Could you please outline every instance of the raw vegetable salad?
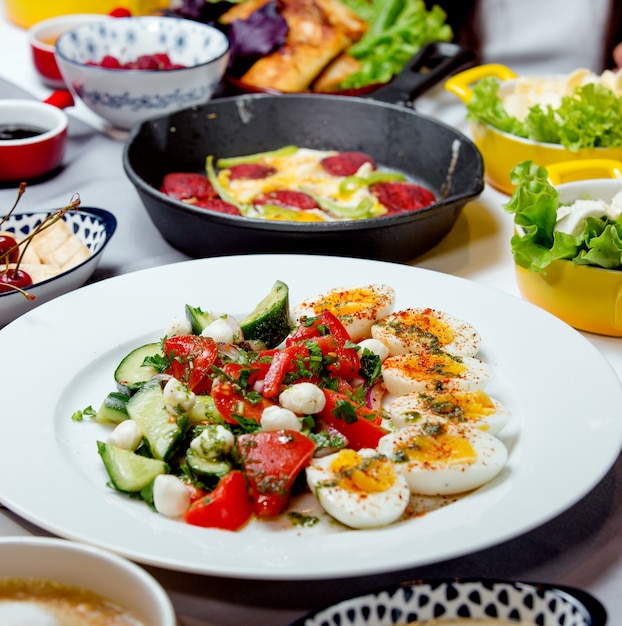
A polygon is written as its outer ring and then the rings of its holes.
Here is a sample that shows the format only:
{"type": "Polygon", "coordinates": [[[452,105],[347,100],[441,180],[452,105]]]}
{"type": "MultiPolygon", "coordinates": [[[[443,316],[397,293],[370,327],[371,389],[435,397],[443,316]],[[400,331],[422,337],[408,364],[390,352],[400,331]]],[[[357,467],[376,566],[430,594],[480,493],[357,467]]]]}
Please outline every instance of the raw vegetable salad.
{"type": "Polygon", "coordinates": [[[557,189],[549,183],[547,169],[530,161],[524,161],[516,166],[511,173],[511,181],[516,187],[510,201],[504,205],[506,211],[514,214],[515,224],[521,228],[521,232],[513,236],[511,242],[514,259],[518,265],[535,272],[545,273],[548,265],[558,259],[566,259],[578,264],[617,270],[622,270],[622,219],[619,200],[616,208],[609,207],[600,199],[594,199],[589,209],[589,214],[568,233],[559,225],[570,209],[560,201],[557,189]]]}
{"type": "Polygon", "coordinates": [[[285,514],[293,525],[313,526],[325,515],[349,528],[370,528],[387,525],[437,508],[493,479],[504,467],[508,451],[496,435],[510,416],[498,401],[492,400],[481,388],[491,374],[489,366],[473,356],[479,348],[479,335],[472,326],[445,313],[424,308],[393,311],[395,292],[387,285],[335,289],[290,309],[288,285],[278,280],[268,295],[243,320],[185,305],[185,320],[173,320],[161,340],[137,347],[121,360],[113,375],[117,389],[109,393],[97,411],[85,410],[96,422],[116,425],[107,438],[96,443],[112,489],[147,502],[159,513],[194,525],[235,531],[253,520],[272,520],[285,514]],[[304,507],[304,513],[288,509],[293,495],[315,495],[316,508],[304,507]],[[387,392],[400,400],[390,414],[382,401],[387,392]],[[414,505],[411,494],[431,501],[414,505]]]}

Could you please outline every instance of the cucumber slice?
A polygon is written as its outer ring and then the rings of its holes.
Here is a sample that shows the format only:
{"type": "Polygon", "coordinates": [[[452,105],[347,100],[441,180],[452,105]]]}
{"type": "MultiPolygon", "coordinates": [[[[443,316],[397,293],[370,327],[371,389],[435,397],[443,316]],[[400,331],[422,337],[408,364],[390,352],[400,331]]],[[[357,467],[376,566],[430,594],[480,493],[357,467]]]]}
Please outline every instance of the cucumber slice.
{"type": "Polygon", "coordinates": [[[269,294],[259,302],[252,313],[239,322],[246,340],[258,340],[263,342],[267,348],[273,348],[279,345],[289,334],[291,330],[291,325],[289,305],[289,288],[284,282],[277,280],[274,284],[269,294]]]}
{"type": "Polygon", "coordinates": [[[93,419],[96,423],[112,423],[117,424],[128,419],[127,406],[130,396],[124,393],[116,392],[111,392],[105,398],[93,419]]]}
{"type": "Polygon", "coordinates": [[[168,465],[162,461],[141,456],[132,451],[98,441],[97,447],[112,484],[117,490],[130,493],[139,492],[153,482],[158,474],[166,474],[169,470],[168,465]]]}
{"type": "Polygon", "coordinates": [[[204,311],[200,308],[189,305],[185,305],[186,317],[191,325],[193,333],[198,335],[210,324],[218,318],[211,313],[204,311]]]}
{"type": "Polygon", "coordinates": [[[143,365],[145,358],[158,355],[163,356],[161,345],[160,343],[150,343],[137,348],[128,354],[120,363],[115,370],[114,377],[118,388],[122,393],[131,394],[141,387],[156,374],[159,373],[157,369],[151,366],[143,365]]]}
{"type": "Polygon", "coordinates": [[[226,424],[225,420],[216,407],[214,400],[210,395],[197,395],[195,398],[195,403],[188,413],[188,417],[193,424],[226,424]]]}
{"type": "Polygon", "coordinates": [[[228,460],[222,459],[207,459],[196,452],[192,448],[188,448],[186,455],[186,459],[187,465],[192,475],[196,480],[210,484],[216,482],[232,470],[232,464],[228,460]]]}
{"type": "Polygon", "coordinates": [[[183,435],[182,430],[166,409],[162,389],[158,381],[148,381],[131,398],[127,404],[127,410],[129,417],[137,423],[143,434],[144,439],[148,446],[152,456],[156,459],[167,460],[176,448],[183,435]]]}

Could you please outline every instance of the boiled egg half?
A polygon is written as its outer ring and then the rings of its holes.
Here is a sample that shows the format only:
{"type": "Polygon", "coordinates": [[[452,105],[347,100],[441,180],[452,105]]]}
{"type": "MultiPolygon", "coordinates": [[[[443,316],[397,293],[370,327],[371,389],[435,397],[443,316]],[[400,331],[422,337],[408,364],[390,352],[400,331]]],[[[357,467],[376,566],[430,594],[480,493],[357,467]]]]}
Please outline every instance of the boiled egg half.
{"type": "Polygon", "coordinates": [[[451,422],[475,426],[493,435],[497,434],[509,423],[511,415],[508,409],[497,400],[491,397],[482,388],[468,391],[442,391],[438,393],[410,393],[395,399],[388,404],[392,423],[398,429],[411,425],[429,421],[445,420],[451,422]]]}
{"type": "Polygon", "coordinates": [[[477,428],[441,423],[430,422],[410,426],[384,436],[379,440],[378,451],[393,461],[398,472],[404,476],[412,493],[432,496],[459,494],[473,490],[491,481],[505,466],[508,454],[505,445],[497,438],[477,428]]]}
{"type": "Polygon", "coordinates": [[[437,392],[441,390],[472,390],[482,387],[492,375],[492,368],[485,362],[474,357],[452,355],[441,350],[423,349],[417,352],[397,355],[387,358],[382,364],[382,374],[387,390],[395,396],[401,396],[412,392],[424,393],[437,392]]]}
{"type": "Polygon", "coordinates": [[[374,324],[371,329],[372,337],[384,343],[388,348],[391,356],[416,351],[424,347],[440,348],[446,352],[462,356],[473,356],[477,353],[480,343],[480,336],[476,329],[470,324],[445,312],[428,308],[409,308],[392,313],[374,324]]]}
{"type": "Polygon", "coordinates": [[[309,486],[326,512],[338,521],[349,527],[359,529],[384,526],[393,523],[401,517],[409,503],[410,492],[405,476],[396,471],[391,461],[385,456],[372,449],[365,448],[357,451],[345,449],[327,456],[314,459],[306,469],[306,478],[309,486]]]}
{"type": "Polygon", "coordinates": [[[299,320],[304,317],[315,317],[326,311],[332,312],[343,324],[354,342],[369,336],[372,325],[379,320],[392,312],[395,300],[395,292],[392,287],[382,284],[371,284],[366,286],[335,288],[302,302],[293,308],[294,319],[299,320]]]}

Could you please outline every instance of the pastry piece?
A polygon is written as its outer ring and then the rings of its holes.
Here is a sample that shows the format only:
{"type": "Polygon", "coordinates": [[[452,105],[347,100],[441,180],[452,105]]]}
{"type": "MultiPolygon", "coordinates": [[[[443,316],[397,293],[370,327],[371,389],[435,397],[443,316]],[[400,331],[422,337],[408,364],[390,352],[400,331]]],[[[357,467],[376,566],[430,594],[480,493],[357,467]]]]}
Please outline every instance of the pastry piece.
{"type": "Polygon", "coordinates": [[[288,24],[289,30],[285,44],[278,50],[258,60],[242,77],[242,82],[256,87],[273,89],[286,92],[297,92],[306,90],[327,65],[344,51],[365,32],[368,25],[344,6],[331,0],[283,0],[281,14],[288,24]]]}
{"type": "Polygon", "coordinates": [[[322,92],[330,92],[339,90],[342,83],[346,78],[360,69],[361,65],[357,59],[345,52],[344,52],[329,64],[320,74],[312,84],[313,91],[322,92]]]}

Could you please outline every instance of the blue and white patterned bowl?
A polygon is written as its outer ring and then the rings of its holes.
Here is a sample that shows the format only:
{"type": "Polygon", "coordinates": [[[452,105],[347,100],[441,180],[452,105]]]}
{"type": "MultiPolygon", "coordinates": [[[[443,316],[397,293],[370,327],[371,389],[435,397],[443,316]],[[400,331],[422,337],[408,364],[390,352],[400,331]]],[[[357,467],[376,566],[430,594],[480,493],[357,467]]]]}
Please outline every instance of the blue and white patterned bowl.
{"type": "MultiPolygon", "coordinates": [[[[81,286],[91,277],[101,258],[102,253],[116,229],[117,221],[113,214],[103,209],[80,206],[79,211],[68,211],[64,216],[64,220],[71,228],[72,232],[82,240],[91,252],[90,257],[78,265],[54,277],[27,288],[27,292],[35,296],[35,300],[29,300],[21,293],[13,291],[0,293],[0,328],[19,316],[47,301],[81,286]]],[[[27,236],[51,211],[11,215],[1,226],[0,230],[14,233],[20,238],[27,236]]]]}
{"type": "MultiPolygon", "coordinates": [[[[539,626],[606,626],[607,616],[604,607],[594,598],[585,592],[573,588],[546,584],[486,579],[464,579],[417,581],[386,588],[312,612],[294,622],[289,626],[387,626],[404,625],[414,622],[424,625],[430,620],[455,620],[459,618],[506,620],[508,624],[518,623],[539,626]]],[[[433,621],[439,626],[445,622],[433,621]]]]}
{"type": "Polygon", "coordinates": [[[56,44],[56,58],[63,78],[72,93],[84,102],[89,108],[116,128],[129,129],[135,123],[154,116],[162,115],[207,102],[211,98],[225,71],[229,55],[229,41],[221,31],[208,25],[190,20],[163,16],[105,19],[80,25],[62,34],[56,44]],[[105,55],[112,55],[123,63],[136,59],[142,54],[167,53],[173,62],[186,67],[167,70],[150,70],[110,69],[87,64],[91,62],[100,62],[105,55]]]}

